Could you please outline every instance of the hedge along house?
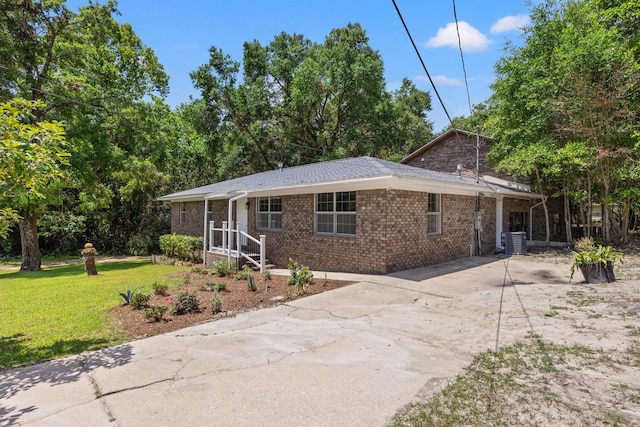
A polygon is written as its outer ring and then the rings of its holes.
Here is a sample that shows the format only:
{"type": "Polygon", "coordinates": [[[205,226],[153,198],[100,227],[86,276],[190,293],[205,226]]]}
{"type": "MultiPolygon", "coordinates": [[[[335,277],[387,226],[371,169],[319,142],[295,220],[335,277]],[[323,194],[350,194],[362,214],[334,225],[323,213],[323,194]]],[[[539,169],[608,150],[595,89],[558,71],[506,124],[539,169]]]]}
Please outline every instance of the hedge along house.
{"type": "MultiPolygon", "coordinates": [[[[400,163],[436,171],[453,173],[458,171],[461,175],[482,180],[500,186],[516,189],[522,188],[529,189],[529,179],[516,181],[509,175],[495,172],[489,164],[487,157],[492,141],[490,137],[452,128],[404,158],[400,163]]],[[[541,197],[531,198],[528,194],[510,195],[497,193],[496,198],[496,211],[498,215],[496,227],[496,248],[503,249],[502,232],[525,232],[529,245],[544,245],[546,236],[545,220],[541,197]]],[[[550,239],[558,244],[566,245],[566,237],[564,217],[564,206],[561,198],[546,199],[550,217],[550,239]]]]}
{"type": "Polygon", "coordinates": [[[316,270],[382,274],[444,262],[478,253],[488,253],[494,250],[502,222],[497,201],[512,197],[521,200],[540,199],[524,185],[478,180],[455,173],[444,173],[365,156],[317,163],[268,171],[171,194],[159,198],[172,203],[172,232],[204,236],[205,264],[207,268],[221,258],[230,259],[246,255],[255,257],[260,250],[276,266],[285,267],[291,258],[316,270]],[[242,250],[252,245],[256,242],[263,242],[262,249],[242,250]]]}

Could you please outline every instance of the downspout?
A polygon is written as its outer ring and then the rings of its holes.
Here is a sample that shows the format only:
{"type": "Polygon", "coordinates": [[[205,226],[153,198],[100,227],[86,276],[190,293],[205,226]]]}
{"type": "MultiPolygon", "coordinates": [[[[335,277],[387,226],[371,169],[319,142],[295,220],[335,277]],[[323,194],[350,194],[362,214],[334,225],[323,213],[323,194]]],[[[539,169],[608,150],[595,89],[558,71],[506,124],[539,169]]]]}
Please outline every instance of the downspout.
{"type": "Polygon", "coordinates": [[[228,262],[231,262],[231,249],[233,242],[233,234],[231,233],[232,223],[232,212],[233,202],[246,197],[248,193],[244,191],[243,193],[228,200],[228,206],[228,245],[228,262]]]}
{"type": "Polygon", "coordinates": [[[207,240],[208,234],[207,226],[208,224],[207,218],[208,212],[208,199],[204,198],[204,223],[203,250],[202,255],[203,259],[203,263],[206,269],[207,240]]]}
{"type": "Polygon", "coordinates": [[[542,205],[544,202],[544,197],[543,195],[543,199],[538,203],[530,207],[529,212],[529,241],[533,241],[532,236],[533,224],[532,215],[533,209],[540,205],[542,205]]]}

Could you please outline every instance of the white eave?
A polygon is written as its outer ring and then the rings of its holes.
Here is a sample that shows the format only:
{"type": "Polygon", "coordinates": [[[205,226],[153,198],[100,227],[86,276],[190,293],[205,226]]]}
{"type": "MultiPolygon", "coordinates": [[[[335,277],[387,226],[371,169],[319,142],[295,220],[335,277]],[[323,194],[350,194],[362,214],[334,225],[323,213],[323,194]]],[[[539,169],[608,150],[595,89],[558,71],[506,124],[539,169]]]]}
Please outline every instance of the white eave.
{"type": "Polygon", "coordinates": [[[311,183],[304,183],[286,186],[282,186],[259,189],[250,189],[221,194],[211,193],[203,197],[210,200],[228,199],[240,193],[246,193],[248,197],[257,197],[290,195],[340,191],[357,191],[383,189],[389,189],[437,193],[474,196],[480,193],[490,196],[493,192],[492,188],[483,184],[471,184],[463,182],[450,182],[393,174],[380,176],[345,180],[311,183]]]}

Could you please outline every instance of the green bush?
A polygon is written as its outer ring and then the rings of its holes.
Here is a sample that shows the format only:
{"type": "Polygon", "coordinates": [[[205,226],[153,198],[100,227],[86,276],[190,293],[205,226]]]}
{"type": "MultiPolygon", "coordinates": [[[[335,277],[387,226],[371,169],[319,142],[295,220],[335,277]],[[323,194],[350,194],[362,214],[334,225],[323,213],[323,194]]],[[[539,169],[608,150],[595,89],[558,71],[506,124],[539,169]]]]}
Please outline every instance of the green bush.
{"type": "Polygon", "coordinates": [[[140,292],[141,293],[134,293],[131,298],[130,302],[130,306],[135,310],[139,310],[148,306],[148,303],[152,295],[144,294],[140,292]]]}
{"type": "Polygon", "coordinates": [[[222,299],[217,291],[215,291],[211,299],[210,300],[210,307],[213,313],[214,314],[218,313],[222,311],[223,300],[222,299]]]}
{"type": "Polygon", "coordinates": [[[182,291],[173,302],[171,306],[171,313],[175,315],[180,315],[192,312],[196,312],[199,311],[199,300],[196,294],[192,293],[188,291],[182,291]]]}
{"type": "Polygon", "coordinates": [[[145,234],[140,233],[130,237],[126,244],[126,250],[128,254],[136,256],[141,256],[148,255],[153,245],[152,237],[145,233],[145,234]]]}
{"type": "Polygon", "coordinates": [[[202,261],[201,256],[203,241],[203,237],[180,235],[174,233],[160,236],[159,241],[160,248],[164,255],[169,257],[176,258],[185,261],[198,262],[202,261]]]}
{"type": "Polygon", "coordinates": [[[162,306],[151,306],[153,307],[146,308],[143,313],[145,318],[149,322],[159,322],[163,317],[165,313],[168,309],[168,307],[162,306]]]}
{"type": "Polygon", "coordinates": [[[263,274],[262,272],[262,278],[263,276],[264,280],[271,280],[271,270],[265,270],[263,274]]]}
{"type": "Polygon", "coordinates": [[[313,274],[311,270],[306,266],[300,266],[297,262],[290,258],[288,266],[291,275],[288,280],[287,285],[294,286],[298,294],[306,294],[309,284],[312,283],[313,278],[313,274]]]}
{"type": "Polygon", "coordinates": [[[236,271],[235,263],[224,260],[216,262],[213,266],[213,270],[219,277],[232,276],[236,271]]]}
{"type": "Polygon", "coordinates": [[[153,293],[162,296],[167,296],[168,294],[169,285],[165,283],[158,282],[154,282],[152,285],[153,293]]]}

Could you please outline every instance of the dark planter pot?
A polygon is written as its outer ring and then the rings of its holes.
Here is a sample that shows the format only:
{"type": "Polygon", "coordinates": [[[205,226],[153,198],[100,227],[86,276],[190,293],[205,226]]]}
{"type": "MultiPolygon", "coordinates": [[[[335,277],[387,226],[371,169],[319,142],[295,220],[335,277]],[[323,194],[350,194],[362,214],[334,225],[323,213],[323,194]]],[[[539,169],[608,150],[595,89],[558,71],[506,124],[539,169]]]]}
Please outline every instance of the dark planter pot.
{"type": "Polygon", "coordinates": [[[582,273],[585,279],[585,283],[608,283],[615,282],[615,278],[613,270],[613,263],[593,263],[583,264],[579,266],[582,273]]]}

